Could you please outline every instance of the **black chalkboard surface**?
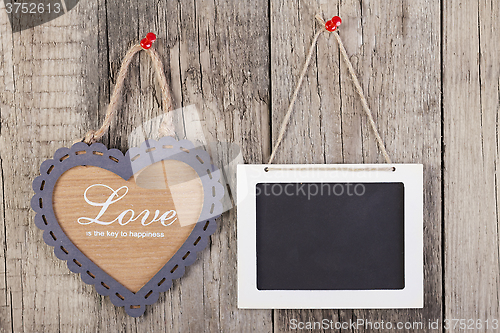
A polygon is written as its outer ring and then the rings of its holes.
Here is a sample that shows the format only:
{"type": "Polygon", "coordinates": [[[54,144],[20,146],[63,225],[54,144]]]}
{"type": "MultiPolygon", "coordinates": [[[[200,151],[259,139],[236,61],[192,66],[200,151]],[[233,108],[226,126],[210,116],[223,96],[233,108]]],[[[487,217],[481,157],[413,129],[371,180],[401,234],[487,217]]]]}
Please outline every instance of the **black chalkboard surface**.
{"type": "Polygon", "coordinates": [[[256,185],[256,225],[257,289],[262,290],[364,290],[401,289],[405,288],[404,264],[404,183],[260,183],[256,185]]]}

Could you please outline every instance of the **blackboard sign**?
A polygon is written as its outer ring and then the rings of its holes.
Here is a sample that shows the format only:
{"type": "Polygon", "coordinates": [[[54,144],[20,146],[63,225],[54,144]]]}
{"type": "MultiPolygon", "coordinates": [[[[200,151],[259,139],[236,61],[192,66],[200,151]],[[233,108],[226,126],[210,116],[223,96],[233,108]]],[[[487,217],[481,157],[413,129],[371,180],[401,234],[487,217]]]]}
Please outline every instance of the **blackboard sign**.
{"type": "Polygon", "coordinates": [[[396,165],[392,167],[376,165],[240,165],[238,171],[238,235],[239,307],[244,308],[352,308],[423,307],[422,201],[422,165],[396,165]]]}
{"type": "Polygon", "coordinates": [[[256,189],[256,223],[257,289],[262,290],[347,290],[400,289],[404,288],[404,183],[258,183],[256,189]]]}

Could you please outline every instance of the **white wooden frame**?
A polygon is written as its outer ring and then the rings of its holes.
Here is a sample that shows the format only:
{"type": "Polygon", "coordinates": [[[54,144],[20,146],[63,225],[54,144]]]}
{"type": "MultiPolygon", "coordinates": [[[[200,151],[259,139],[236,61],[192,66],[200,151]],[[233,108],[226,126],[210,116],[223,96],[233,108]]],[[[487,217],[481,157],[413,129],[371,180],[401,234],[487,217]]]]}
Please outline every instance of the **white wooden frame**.
{"type": "Polygon", "coordinates": [[[283,309],[344,308],[357,309],[380,308],[423,308],[423,166],[419,164],[402,164],[386,165],[382,164],[300,165],[273,165],[237,165],[237,191],[238,277],[238,308],[263,309],[276,308],[283,309]],[[405,288],[396,290],[257,290],[256,233],[256,184],[261,183],[273,183],[307,182],[352,182],[372,182],[376,183],[391,182],[403,182],[405,189],[404,214],[404,260],[405,288]]]}

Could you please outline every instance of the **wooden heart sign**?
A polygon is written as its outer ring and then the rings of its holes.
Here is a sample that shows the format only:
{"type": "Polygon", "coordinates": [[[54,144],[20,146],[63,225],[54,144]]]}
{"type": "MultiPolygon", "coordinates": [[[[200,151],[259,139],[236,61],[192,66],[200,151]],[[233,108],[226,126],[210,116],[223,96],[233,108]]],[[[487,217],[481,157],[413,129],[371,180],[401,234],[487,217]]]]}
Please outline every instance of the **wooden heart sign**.
{"type": "Polygon", "coordinates": [[[145,305],[155,303],[160,293],[169,289],[173,279],[183,276],[185,266],[192,264],[196,258],[196,253],[205,247],[209,237],[216,229],[215,219],[223,212],[220,200],[224,194],[224,188],[219,182],[219,172],[211,163],[209,155],[186,140],[178,141],[171,137],[165,137],[157,141],[147,140],[139,148],[131,148],[124,156],[119,150],[107,148],[99,143],[92,144],[78,143],[69,148],[62,148],[56,151],[54,158],[43,162],[40,168],[41,175],[33,181],[34,194],[31,205],[36,213],[35,224],[44,231],[43,238],[48,245],[53,246],[57,258],[67,261],[70,270],[81,275],[82,281],[94,285],[100,294],[109,296],[115,306],[124,306],[127,313],[135,317],[144,314],[145,305]]]}

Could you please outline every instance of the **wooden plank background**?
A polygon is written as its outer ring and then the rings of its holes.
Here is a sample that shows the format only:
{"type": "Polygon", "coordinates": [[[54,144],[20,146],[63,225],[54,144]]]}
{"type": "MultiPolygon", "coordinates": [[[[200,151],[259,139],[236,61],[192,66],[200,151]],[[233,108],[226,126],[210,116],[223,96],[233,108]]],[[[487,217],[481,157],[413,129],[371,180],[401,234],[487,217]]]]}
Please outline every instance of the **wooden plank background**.
{"type": "MultiPolygon", "coordinates": [[[[288,332],[291,318],[301,321],[350,320],[418,322],[441,321],[437,331],[460,331],[441,327],[444,319],[500,320],[499,205],[498,169],[499,155],[500,57],[500,2],[492,0],[465,1],[399,0],[283,0],[225,1],[188,0],[128,1],[83,0],[67,14],[41,26],[13,34],[2,2],[0,6],[0,217],[0,332],[288,332]],[[339,29],[393,161],[424,164],[424,234],[425,308],[417,310],[238,310],[237,304],[235,208],[223,215],[207,249],[166,294],[140,318],[131,318],[70,271],[43,242],[41,231],[34,226],[30,204],[32,180],[38,175],[38,166],[59,147],[67,146],[101,123],[119,65],[128,47],[152,30],[159,38],[155,46],[163,59],[177,107],[196,104],[207,127],[208,141],[233,142],[241,147],[245,163],[266,162],[316,28],[315,13],[327,18],[340,14],[344,23],[339,29]]],[[[321,36],[276,163],[383,163],[333,35],[321,36]]],[[[133,62],[119,115],[103,144],[126,151],[128,134],[144,121],[161,114],[159,91],[145,53],[133,62]]],[[[230,157],[222,151],[215,158],[227,162],[230,157]]],[[[358,329],[349,332],[384,331],[358,329]]],[[[497,332],[491,328],[476,331],[497,332]]],[[[228,179],[234,182],[230,169],[228,179]]]]}

